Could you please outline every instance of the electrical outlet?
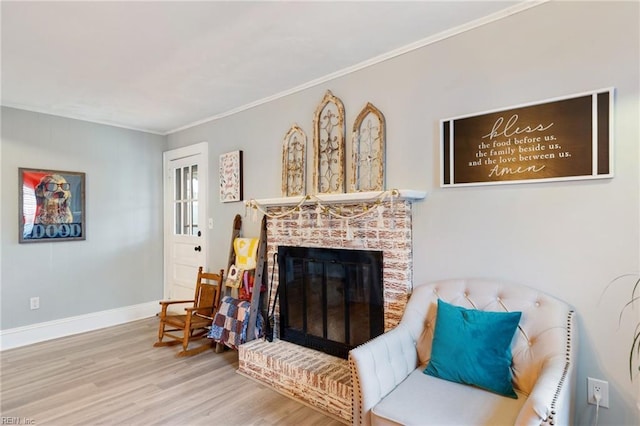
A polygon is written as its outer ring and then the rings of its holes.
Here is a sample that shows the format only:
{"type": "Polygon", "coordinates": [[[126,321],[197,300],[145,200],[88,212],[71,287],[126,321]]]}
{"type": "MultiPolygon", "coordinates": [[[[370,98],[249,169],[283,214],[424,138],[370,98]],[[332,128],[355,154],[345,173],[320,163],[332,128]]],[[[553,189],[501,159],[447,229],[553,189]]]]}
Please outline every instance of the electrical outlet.
{"type": "Polygon", "coordinates": [[[31,297],[30,300],[30,308],[31,310],[35,310],[40,308],[40,304],[39,297],[31,297]]]}
{"type": "Polygon", "coordinates": [[[588,393],[587,391],[588,403],[591,404],[596,405],[597,403],[595,396],[600,394],[600,399],[599,406],[605,408],[609,408],[609,391],[608,382],[588,377],[588,393]]]}

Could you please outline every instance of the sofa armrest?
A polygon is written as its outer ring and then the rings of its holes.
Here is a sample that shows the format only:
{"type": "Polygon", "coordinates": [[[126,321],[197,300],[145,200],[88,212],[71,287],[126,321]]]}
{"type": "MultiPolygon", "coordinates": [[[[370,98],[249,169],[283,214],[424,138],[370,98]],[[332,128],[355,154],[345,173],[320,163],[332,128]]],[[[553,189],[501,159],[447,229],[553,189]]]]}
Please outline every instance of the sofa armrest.
{"type": "Polygon", "coordinates": [[[546,362],[527,400],[521,409],[517,419],[516,425],[540,425],[545,424],[554,425],[568,425],[571,409],[571,398],[573,383],[572,365],[562,357],[557,357],[546,362]]]}
{"type": "Polygon", "coordinates": [[[573,425],[573,398],[576,386],[575,379],[576,374],[575,369],[577,358],[577,331],[574,319],[575,311],[569,311],[567,320],[565,350],[563,355],[559,354],[546,360],[543,365],[537,380],[519,414],[517,420],[516,425],[573,425]]]}
{"type": "Polygon", "coordinates": [[[418,361],[415,341],[407,327],[401,325],[350,351],[349,358],[353,390],[352,415],[352,425],[370,426],[370,410],[410,374],[417,366],[418,361]]]}

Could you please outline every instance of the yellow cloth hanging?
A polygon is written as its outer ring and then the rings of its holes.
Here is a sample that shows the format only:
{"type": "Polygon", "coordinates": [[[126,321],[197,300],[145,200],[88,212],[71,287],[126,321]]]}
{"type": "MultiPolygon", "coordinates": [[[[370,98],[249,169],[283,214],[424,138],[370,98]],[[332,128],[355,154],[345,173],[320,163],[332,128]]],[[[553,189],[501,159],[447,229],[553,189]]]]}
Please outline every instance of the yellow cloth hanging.
{"type": "Polygon", "coordinates": [[[236,258],[235,263],[238,269],[247,270],[254,269],[256,268],[257,254],[259,243],[259,238],[236,238],[233,245],[236,258]]]}

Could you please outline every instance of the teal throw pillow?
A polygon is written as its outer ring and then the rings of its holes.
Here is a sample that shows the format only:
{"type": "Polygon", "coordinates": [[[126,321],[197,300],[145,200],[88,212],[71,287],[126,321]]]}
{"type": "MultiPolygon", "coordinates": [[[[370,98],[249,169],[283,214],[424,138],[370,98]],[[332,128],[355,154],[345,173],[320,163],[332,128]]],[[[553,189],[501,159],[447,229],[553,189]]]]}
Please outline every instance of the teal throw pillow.
{"type": "Polygon", "coordinates": [[[505,396],[517,399],[512,383],[511,365],[512,357],[510,345],[521,317],[522,312],[493,312],[470,309],[452,305],[438,299],[436,323],[433,341],[431,358],[423,373],[451,381],[474,386],[505,396]]]}

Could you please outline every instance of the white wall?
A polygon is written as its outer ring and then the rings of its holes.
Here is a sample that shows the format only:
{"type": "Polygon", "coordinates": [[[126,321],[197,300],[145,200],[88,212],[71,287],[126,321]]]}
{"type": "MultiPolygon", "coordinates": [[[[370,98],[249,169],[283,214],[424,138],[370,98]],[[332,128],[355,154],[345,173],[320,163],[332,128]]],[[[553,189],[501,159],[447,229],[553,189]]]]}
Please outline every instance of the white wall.
{"type": "Polygon", "coordinates": [[[1,277],[1,330],[5,330],[103,311],[127,307],[161,299],[163,286],[162,231],[162,156],[166,137],[9,108],[2,108],[1,180],[2,202],[0,210],[2,262],[1,277]],[[18,167],[86,172],[86,241],[18,244],[18,167]],[[33,296],[40,296],[40,310],[30,310],[29,299],[33,296]]]}
{"type": "MultiPolygon", "coordinates": [[[[446,277],[485,276],[523,283],[566,300],[576,308],[580,332],[576,416],[577,424],[591,424],[596,410],[586,404],[586,377],[590,376],[610,381],[611,409],[600,411],[600,424],[623,425],[640,424],[639,412],[635,407],[640,376],[632,387],[628,373],[628,356],[635,318],[627,315],[618,327],[618,316],[631,291],[627,283],[615,285],[602,294],[608,282],[620,274],[640,271],[640,177],[638,141],[639,92],[639,2],[551,2],[435,43],[337,79],[235,115],[169,135],[168,142],[171,149],[204,140],[210,143],[211,168],[215,171],[220,153],[238,149],[245,150],[245,198],[280,197],[282,138],[291,125],[297,122],[307,133],[311,150],[313,112],[328,88],[345,103],[347,129],[366,102],[372,102],[385,114],[387,126],[387,187],[428,190],[429,199],[414,206],[414,275],[416,283],[446,277]],[[523,184],[439,189],[439,119],[447,118],[614,86],[616,90],[614,130],[615,138],[615,178],[604,180],[523,184]]],[[[242,203],[220,204],[214,194],[210,208],[214,218],[213,245],[220,247],[212,264],[225,265],[233,214],[245,212],[242,203]]],[[[258,227],[247,217],[244,224],[247,235],[256,234],[258,227]]],[[[212,187],[217,187],[217,173],[210,174],[212,187]]]]}

